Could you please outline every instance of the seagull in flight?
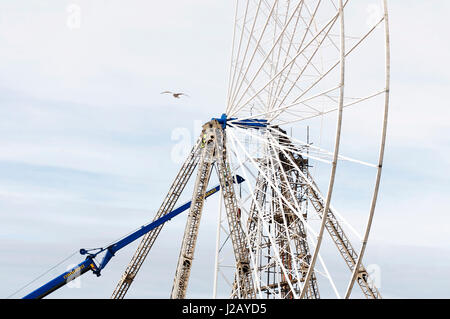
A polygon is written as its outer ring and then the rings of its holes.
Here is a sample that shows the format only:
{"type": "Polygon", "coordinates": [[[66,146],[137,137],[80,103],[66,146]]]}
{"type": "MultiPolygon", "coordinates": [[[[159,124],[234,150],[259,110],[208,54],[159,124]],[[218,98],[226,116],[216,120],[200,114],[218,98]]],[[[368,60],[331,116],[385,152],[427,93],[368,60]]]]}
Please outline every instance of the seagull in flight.
{"type": "Polygon", "coordinates": [[[182,96],[185,96],[190,97],[187,94],[179,92],[180,93],[176,93],[169,91],[163,91],[165,92],[161,92],[161,94],[170,94],[175,98],[179,99],[181,95],[182,96]]]}

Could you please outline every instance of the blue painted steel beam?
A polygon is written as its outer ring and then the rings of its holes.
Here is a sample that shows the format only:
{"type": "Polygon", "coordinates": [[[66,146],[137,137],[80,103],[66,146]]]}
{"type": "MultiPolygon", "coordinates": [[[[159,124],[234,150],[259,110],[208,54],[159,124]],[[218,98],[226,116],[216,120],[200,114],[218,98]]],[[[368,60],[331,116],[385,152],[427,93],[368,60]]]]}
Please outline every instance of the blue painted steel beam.
{"type": "Polygon", "coordinates": [[[223,129],[225,129],[228,124],[229,126],[228,122],[232,122],[232,124],[241,126],[245,128],[256,128],[254,129],[264,128],[268,126],[268,121],[264,119],[247,119],[239,120],[236,118],[227,118],[227,114],[221,114],[223,115],[219,118],[212,118],[212,120],[216,120],[219,124],[221,124],[223,129]]]}

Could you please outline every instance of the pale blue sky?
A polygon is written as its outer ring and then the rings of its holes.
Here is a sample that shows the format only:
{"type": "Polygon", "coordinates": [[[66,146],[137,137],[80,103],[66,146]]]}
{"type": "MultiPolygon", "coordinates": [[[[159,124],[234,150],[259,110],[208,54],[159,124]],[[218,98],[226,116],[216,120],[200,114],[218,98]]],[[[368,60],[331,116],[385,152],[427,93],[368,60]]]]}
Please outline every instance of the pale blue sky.
{"type": "MultiPolygon", "coordinates": [[[[195,125],[220,115],[224,109],[231,38],[232,5],[226,1],[187,0],[165,1],[156,5],[147,1],[99,1],[31,1],[23,2],[0,0],[0,199],[0,251],[2,255],[0,297],[6,297],[44,271],[80,248],[102,246],[147,222],[158,207],[179,167],[171,158],[173,128],[183,127],[193,131],[195,125]],[[67,28],[67,5],[77,3],[82,10],[80,29],[67,28]],[[159,95],[165,89],[186,90],[192,98],[178,101],[159,95]]],[[[382,272],[382,293],[387,298],[450,298],[450,282],[442,276],[450,265],[449,162],[450,105],[447,94],[450,90],[449,64],[450,42],[445,32],[450,27],[447,17],[450,7],[448,1],[391,0],[389,4],[392,36],[392,86],[390,121],[384,173],[374,225],[366,260],[380,265],[382,272]]],[[[135,298],[157,297],[165,298],[169,295],[185,220],[173,220],[166,227],[128,295],[135,298]]],[[[113,259],[100,278],[86,274],[79,289],[63,288],[53,295],[60,298],[108,298],[135,248],[135,244],[113,259]]],[[[203,278],[208,275],[212,278],[214,225],[200,233],[198,253],[200,261],[193,270],[192,282],[196,282],[191,297],[210,297],[212,288],[203,278]]],[[[215,225],[215,215],[206,213],[202,223],[215,225]]],[[[207,206],[212,212],[217,199],[209,199],[207,206]]],[[[76,263],[82,260],[77,254],[69,262],[76,263]]],[[[26,289],[14,297],[19,297],[30,291],[26,289]]]]}

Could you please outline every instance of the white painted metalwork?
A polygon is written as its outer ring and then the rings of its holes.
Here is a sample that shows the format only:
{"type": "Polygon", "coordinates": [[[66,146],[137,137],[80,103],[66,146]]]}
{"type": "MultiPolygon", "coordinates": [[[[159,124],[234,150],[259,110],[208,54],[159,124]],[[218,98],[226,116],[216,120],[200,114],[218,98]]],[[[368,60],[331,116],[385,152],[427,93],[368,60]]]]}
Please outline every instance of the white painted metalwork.
{"type": "MultiPolygon", "coordinates": [[[[380,184],[387,129],[390,77],[390,45],[387,0],[379,1],[380,14],[368,13],[367,5],[375,5],[377,1],[337,0],[236,0],[228,89],[225,113],[228,119],[226,128],[213,119],[203,127],[213,144],[208,147],[200,138],[176,179],[156,218],[168,212],[175,203],[198,163],[198,174],[189,215],[172,292],[172,298],[185,298],[203,204],[203,196],[213,165],[219,178],[227,221],[218,216],[213,292],[213,298],[226,294],[233,298],[283,298],[358,297],[353,288],[356,281],[361,289],[361,297],[381,298],[363,263],[374,215],[380,184]],[[265,120],[267,125],[254,128],[241,123],[251,120],[265,120]],[[226,265],[220,261],[227,251],[234,255],[234,265],[226,265]],[[245,179],[237,191],[232,179],[237,174],[245,179]],[[361,196],[354,193],[342,195],[347,188],[361,190],[361,196]],[[365,177],[367,173],[376,175],[374,182],[365,177]],[[360,187],[347,187],[353,183],[365,184],[360,187]],[[362,201],[370,197],[366,209],[362,201]],[[310,141],[310,128],[314,135],[310,141]],[[222,279],[227,285],[220,285],[222,279]]],[[[161,228],[145,237],[113,295],[114,298],[123,298],[161,228]]]]}
{"type": "MultiPolygon", "coordinates": [[[[240,167],[234,171],[245,178],[245,196],[240,203],[243,212],[247,215],[242,221],[249,240],[249,247],[256,257],[258,263],[252,270],[259,283],[255,293],[264,297],[287,298],[312,298],[310,287],[326,280],[331,292],[324,295],[349,298],[355,281],[361,286],[362,295],[368,298],[381,298],[379,291],[372,283],[362,261],[373,221],[380,180],[386,133],[389,98],[389,38],[387,0],[379,1],[380,15],[368,17],[368,6],[374,7],[376,0],[369,3],[352,0],[320,0],[276,1],[261,0],[245,1],[237,0],[233,33],[233,44],[226,112],[230,119],[227,136],[231,167],[240,167]],[[357,169],[375,170],[376,182],[366,188],[369,193],[372,188],[372,199],[368,210],[359,213],[368,218],[366,224],[354,220],[335,193],[339,169],[346,161],[357,169]],[[348,141],[345,130],[356,119],[347,114],[365,108],[372,108],[368,113],[369,120],[380,114],[379,130],[374,129],[373,135],[379,136],[378,143],[373,139],[380,149],[377,161],[372,157],[343,156],[340,145],[348,141]],[[293,234],[288,221],[290,212],[304,230],[311,256],[306,262],[297,257],[293,237],[302,233],[298,229],[293,234]],[[349,270],[337,270],[329,264],[330,248],[321,249],[327,232],[349,270]],[[320,141],[327,139],[327,145],[313,145],[300,136],[288,136],[288,131],[305,132],[308,126],[321,132],[315,136],[320,141]],[[249,129],[237,123],[250,119],[268,120],[268,127],[264,129],[249,129]],[[363,78],[354,70],[357,60],[366,60],[361,64],[371,70],[373,78],[363,78]],[[295,166],[295,157],[315,166],[325,165],[316,177],[309,167],[295,166]],[[366,47],[384,52],[384,59],[373,60],[366,47]],[[302,185],[299,191],[295,189],[295,183],[288,183],[294,171],[302,185]],[[323,136],[323,126],[335,128],[334,135],[323,136]],[[270,246],[270,261],[262,262],[260,256],[267,253],[270,246]],[[348,276],[348,284],[341,280],[338,286],[336,277],[344,277],[348,276]],[[266,200],[260,200],[262,182],[266,200]],[[317,180],[327,192],[321,195],[317,180]],[[303,193],[305,199],[295,199],[298,193],[303,193]],[[287,265],[284,257],[289,255],[292,261],[287,265]],[[277,213],[282,217],[277,224],[277,213]],[[274,231],[274,224],[281,228],[274,231]],[[306,266],[302,275],[301,265],[306,266]],[[280,245],[282,236],[286,242],[280,245]]],[[[351,145],[358,151],[356,142],[351,145]]]]}

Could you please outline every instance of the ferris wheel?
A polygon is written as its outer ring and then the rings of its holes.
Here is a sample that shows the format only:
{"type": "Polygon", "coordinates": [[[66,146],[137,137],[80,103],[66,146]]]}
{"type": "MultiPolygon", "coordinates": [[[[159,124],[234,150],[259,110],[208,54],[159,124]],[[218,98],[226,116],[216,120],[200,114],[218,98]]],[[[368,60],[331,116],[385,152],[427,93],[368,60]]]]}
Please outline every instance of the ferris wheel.
{"type": "Polygon", "coordinates": [[[223,114],[204,124],[200,135],[176,176],[153,221],[105,247],[79,250],[81,255],[88,255],[84,261],[30,293],[23,298],[42,298],[89,271],[98,276],[116,253],[136,240],[142,240],[112,294],[113,299],[124,298],[166,222],[186,211],[188,215],[177,264],[170,298],[183,298],[187,296],[205,199],[220,191],[220,202],[218,211],[213,290],[212,297],[302,299],[363,297],[381,299],[379,266],[363,263],[373,222],[380,184],[386,140],[390,79],[390,46],[387,1],[327,0],[236,0],[226,107],[223,114]],[[191,201],[174,208],[192,176],[195,180],[191,201]],[[217,176],[219,184],[208,190],[212,176],[217,176]],[[95,259],[103,254],[101,263],[95,259]]]}
{"type": "MultiPolygon", "coordinates": [[[[172,210],[190,178],[198,170],[170,298],[186,298],[204,201],[210,194],[207,189],[213,170],[217,172],[221,194],[218,216],[213,291],[213,297],[224,296],[235,298],[346,298],[357,296],[354,287],[359,286],[363,297],[382,298],[373,265],[366,266],[363,261],[374,216],[380,182],[386,138],[389,97],[390,57],[387,1],[369,3],[353,0],[236,0],[228,90],[225,113],[205,124],[200,136],[176,177],[154,220],[158,220],[172,210]]],[[[162,228],[162,225],[145,236],[113,293],[112,298],[124,297],[162,228]]]]}

